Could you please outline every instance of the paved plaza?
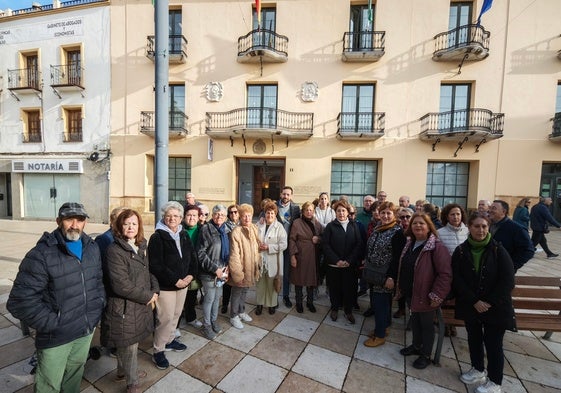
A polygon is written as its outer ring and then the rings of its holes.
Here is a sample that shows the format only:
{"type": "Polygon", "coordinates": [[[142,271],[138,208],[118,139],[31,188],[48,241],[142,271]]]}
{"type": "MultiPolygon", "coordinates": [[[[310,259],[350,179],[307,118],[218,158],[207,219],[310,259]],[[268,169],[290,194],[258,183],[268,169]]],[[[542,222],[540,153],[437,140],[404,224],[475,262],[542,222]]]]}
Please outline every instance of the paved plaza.
{"type": "MultiPolygon", "coordinates": [[[[277,313],[271,316],[266,312],[259,316],[254,315],[254,291],[248,297],[249,312],[253,319],[242,331],[231,327],[223,313],[218,320],[225,330],[213,341],[206,340],[198,330],[190,326],[182,326],[180,340],[189,348],[183,353],[166,352],[171,365],[167,370],[158,370],[151,361],[151,340],[140,343],[139,368],[147,371],[147,377],[140,381],[145,392],[230,392],[234,393],[303,392],[395,392],[420,393],[473,392],[475,386],[466,386],[457,377],[470,368],[465,329],[459,328],[457,337],[445,338],[440,367],[432,365],[422,371],[412,367],[413,357],[405,358],[398,353],[405,343],[411,344],[411,335],[404,327],[404,319],[394,320],[387,343],[378,348],[368,348],[363,345],[374,326],[373,318],[364,318],[361,313],[355,311],[356,325],[349,325],[341,312],[336,323],[328,317],[329,301],[322,286],[315,315],[306,310],[302,315],[281,305],[277,313]]],[[[56,224],[49,222],[0,220],[0,393],[33,392],[30,358],[34,351],[33,339],[22,336],[18,321],[6,311],[6,302],[21,259],[36,242],[44,230],[51,231],[56,224]]],[[[554,333],[550,340],[541,340],[542,332],[521,331],[517,333],[507,332],[504,343],[506,360],[503,393],[552,393],[561,391],[561,333],[554,333]]],[[[82,392],[125,392],[125,383],[116,381],[116,359],[104,354],[99,360],[88,360],[82,385],[82,392]]],[[[547,260],[544,252],[540,252],[517,273],[523,275],[561,277],[561,258],[547,260]]],[[[561,231],[552,231],[548,236],[551,250],[561,252],[561,231]]],[[[106,230],[106,225],[86,224],[86,233],[96,235],[106,230]]],[[[362,312],[367,308],[367,296],[358,299],[362,312]]]]}

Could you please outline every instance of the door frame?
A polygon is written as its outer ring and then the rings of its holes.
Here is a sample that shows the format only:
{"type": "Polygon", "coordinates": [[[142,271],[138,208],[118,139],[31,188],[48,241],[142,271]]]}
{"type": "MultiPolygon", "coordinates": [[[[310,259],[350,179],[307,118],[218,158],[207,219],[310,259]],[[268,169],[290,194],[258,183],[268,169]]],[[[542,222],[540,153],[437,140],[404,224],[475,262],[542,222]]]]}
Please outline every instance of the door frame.
{"type": "Polygon", "coordinates": [[[236,163],[235,177],[236,179],[236,204],[247,203],[252,205],[254,209],[254,215],[258,215],[261,209],[260,205],[264,194],[275,202],[280,198],[280,191],[285,184],[286,168],[286,161],[284,157],[277,157],[273,158],[267,157],[235,157],[236,163]],[[265,186],[265,178],[257,179],[261,173],[265,173],[269,172],[267,183],[265,186]],[[257,187],[257,181],[261,182],[262,187],[257,187]],[[267,190],[266,194],[263,190],[267,190]]]}

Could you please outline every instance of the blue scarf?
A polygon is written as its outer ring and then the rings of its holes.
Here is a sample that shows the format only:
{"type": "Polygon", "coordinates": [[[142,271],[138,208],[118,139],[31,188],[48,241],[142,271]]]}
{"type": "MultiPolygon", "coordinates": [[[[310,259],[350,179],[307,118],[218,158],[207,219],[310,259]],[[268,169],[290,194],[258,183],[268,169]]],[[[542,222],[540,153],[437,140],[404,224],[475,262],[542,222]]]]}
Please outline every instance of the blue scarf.
{"type": "Polygon", "coordinates": [[[226,232],[226,226],[224,223],[222,226],[218,227],[218,225],[211,220],[210,223],[217,229],[220,234],[221,242],[221,253],[220,257],[222,263],[227,264],[229,260],[229,250],[230,252],[229,238],[226,232]]]}

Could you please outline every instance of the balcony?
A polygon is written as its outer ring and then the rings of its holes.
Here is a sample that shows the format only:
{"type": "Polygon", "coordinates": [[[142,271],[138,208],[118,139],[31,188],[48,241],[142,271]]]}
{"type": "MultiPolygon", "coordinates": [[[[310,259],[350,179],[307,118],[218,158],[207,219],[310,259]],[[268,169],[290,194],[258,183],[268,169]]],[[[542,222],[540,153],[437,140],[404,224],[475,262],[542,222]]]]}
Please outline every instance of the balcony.
{"type": "Polygon", "coordinates": [[[385,53],[385,31],[363,31],[361,32],[345,32],[343,39],[343,46],[342,61],[347,62],[377,62],[385,53]]]}
{"type": "MultiPolygon", "coordinates": [[[[181,64],[186,62],[187,56],[187,42],[186,38],[182,35],[169,35],[169,43],[168,52],[169,64],[181,64]]],[[[155,61],[155,35],[147,36],[147,40],[146,55],[150,60],[155,61]]]]}
{"type": "Polygon", "coordinates": [[[289,112],[281,110],[269,108],[240,108],[225,112],[207,112],[206,117],[206,134],[214,138],[227,138],[251,136],[256,137],[279,136],[289,139],[309,139],[313,134],[313,113],[307,113],[289,112]]]}
{"type": "Polygon", "coordinates": [[[340,112],[337,118],[337,138],[348,140],[376,140],[384,135],[385,123],[385,112],[364,113],[348,112],[340,112]]]}
{"type": "Polygon", "coordinates": [[[77,63],[74,64],[50,66],[51,86],[56,95],[61,99],[60,91],[64,90],[69,91],[83,91],[85,88],[83,82],[83,68],[77,63]]]}
{"type": "Polygon", "coordinates": [[[15,91],[23,93],[40,93],[42,90],[42,86],[41,73],[38,69],[34,68],[26,68],[24,69],[20,69],[8,70],[8,88],[13,95],[15,91]]]}
{"type": "MultiPolygon", "coordinates": [[[[182,111],[170,111],[168,119],[169,139],[176,139],[185,138],[188,134],[187,122],[188,118],[182,111]]],[[[140,128],[140,132],[151,137],[155,137],[155,111],[141,111],[140,128]]]]}
{"type": "Polygon", "coordinates": [[[70,142],[82,142],[83,140],[83,136],[81,131],[73,131],[69,132],[64,132],[63,135],[63,142],[67,143],[70,142]]]}
{"type": "Polygon", "coordinates": [[[24,133],[23,136],[23,143],[40,143],[42,140],[41,133],[24,133]]]}
{"type": "Polygon", "coordinates": [[[553,121],[552,132],[549,136],[549,140],[552,142],[561,143],[561,112],[557,112],[554,116],[552,120],[553,121]]]}
{"type": "Polygon", "coordinates": [[[273,31],[266,29],[256,29],[243,36],[238,39],[238,52],[237,61],[240,63],[254,63],[262,61],[269,63],[282,63],[288,60],[287,53],[288,41],[288,37],[278,34],[273,31]]]}
{"type": "Polygon", "coordinates": [[[474,24],[462,26],[449,31],[439,34],[434,37],[435,41],[435,50],[432,57],[433,61],[479,61],[485,59],[489,54],[489,42],[490,32],[486,31],[482,26],[474,24]]]}

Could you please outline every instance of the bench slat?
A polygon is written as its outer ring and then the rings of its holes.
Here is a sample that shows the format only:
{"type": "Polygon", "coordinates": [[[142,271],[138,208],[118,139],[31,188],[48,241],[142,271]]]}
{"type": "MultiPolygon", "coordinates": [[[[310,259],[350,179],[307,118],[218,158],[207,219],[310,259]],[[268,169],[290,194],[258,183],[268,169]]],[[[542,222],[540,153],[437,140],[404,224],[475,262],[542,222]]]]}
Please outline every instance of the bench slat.
{"type": "Polygon", "coordinates": [[[522,309],[531,310],[556,311],[561,311],[561,301],[552,301],[544,299],[517,298],[513,300],[513,305],[516,310],[522,309]]]}
{"type": "Polygon", "coordinates": [[[515,276],[515,285],[543,286],[554,286],[561,287],[561,278],[557,277],[544,277],[522,276],[515,276]]]}
{"type": "Polygon", "coordinates": [[[561,289],[547,288],[525,287],[515,287],[512,292],[512,297],[538,298],[549,299],[561,299],[561,289]]]}

